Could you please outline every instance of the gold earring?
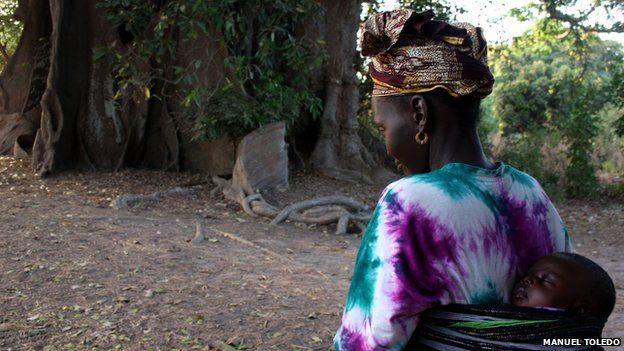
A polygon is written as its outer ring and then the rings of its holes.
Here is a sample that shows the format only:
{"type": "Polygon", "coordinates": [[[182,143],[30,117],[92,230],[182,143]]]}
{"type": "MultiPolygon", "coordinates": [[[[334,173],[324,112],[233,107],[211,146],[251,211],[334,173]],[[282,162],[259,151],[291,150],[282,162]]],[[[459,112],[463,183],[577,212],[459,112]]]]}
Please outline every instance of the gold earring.
{"type": "Polygon", "coordinates": [[[429,139],[428,135],[426,132],[418,131],[418,132],[415,136],[415,140],[418,144],[423,145],[427,143],[429,139]],[[424,133],[424,137],[423,135],[424,133]]]}

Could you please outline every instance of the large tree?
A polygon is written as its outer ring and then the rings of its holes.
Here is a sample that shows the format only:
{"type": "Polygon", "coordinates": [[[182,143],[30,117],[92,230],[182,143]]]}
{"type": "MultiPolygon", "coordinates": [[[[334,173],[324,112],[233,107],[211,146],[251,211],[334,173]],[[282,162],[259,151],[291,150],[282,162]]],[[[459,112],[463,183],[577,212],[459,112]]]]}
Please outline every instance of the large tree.
{"type": "Polygon", "coordinates": [[[285,119],[292,125],[289,141],[298,161],[333,175],[368,180],[377,163],[362,145],[357,117],[359,102],[356,75],[359,59],[356,49],[356,37],[362,0],[320,1],[313,3],[316,15],[306,20],[308,8],[293,7],[289,1],[260,2],[252,9],[242,2],[171,0],[132,1],[96,0],[19,0],[15,18],[23,22],[24,28],[18,47],[0,77],[0,153],[32,154],[33,166],[43,175],[71,168],[114,169],[125,166],[145,166],[171,170],[192,169],[218,174],[227,172],[234,159],[234,144],[241,134],[272,120],[285,119]],[[285,48],[305,41],[321,63],[306,71],[301,82],[288,81],[288,77],[302,75],[287,65],[269,68],[278,73],[263,75],[268,70],[246,56],[265,59],[272,53],[263,49],[271,41],[285,48]],[[268,32],[259,15],[283,10],[301,19],[268,32]],[[250,117],[235,123],[238,129],[220,128],[229,124],[217,117],[222,108],[250,117]],[[232,44],[238,26],[246,26],[242,32],[249,44],[240,52],[232,44]],[[222,21],[218,13],[196,13],[201,6],[218,11],[230,11],[232,22],[222,21]],[[246,64],[252,78],[241,78],[237,69],[246,64]],[[321,100],[322,112],[314,111],[314,96],[321,100]],[[198,141],[198,136],[223,137],[217,140],[198,141]],[[264,100],[273,100],[274,114],[267,113],[269,104],[264,100]],[[272,87],[279,87],[281,92],[271,92],[272,87]]]}

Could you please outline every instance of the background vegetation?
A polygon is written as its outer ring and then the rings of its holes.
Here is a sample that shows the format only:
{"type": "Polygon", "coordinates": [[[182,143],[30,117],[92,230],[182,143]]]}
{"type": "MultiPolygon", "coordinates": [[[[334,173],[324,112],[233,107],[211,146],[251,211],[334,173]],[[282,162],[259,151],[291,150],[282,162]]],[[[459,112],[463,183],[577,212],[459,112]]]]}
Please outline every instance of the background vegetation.
{"type": "Polygon", "coordinates": [[[623,94],[621,79],[624,66],[622,45],[616,42],[602,40],[593,32],[573,32],[561,22],[547,18],[540,18],[529,31],[509,44],[498,45],[490,48],[491,67],[497,80],[493,94],[483,104],[482,133],[494,158],[505,161],[536,176],[551,194],[573,197],[584,197],[594,194],[599,185],[597,176],[604,176],[604,180],[608,183],[624,174],[624,140],[621,128],[624,112],[621,101],[623,94]]]}
{"type": "Polygon", "coordinates": [[[21,22],[16,20],[14,15],[17,7],[17,0],[4,0],[0,2],[0,73],[8,61],[10,56],[13,54],[17,46],[23,26],[21,22]]]}
{"type": "MultiPolygon", "coordinates": [[[[609,195],[624,195],[622,180],[624,173],[624,91],[623,87],[624,49],[620,43],[602,40],[597,33],[621,31],[621,22],[616,22],[607,14],[600,18],[602,22],[588,22],[584,13],[609,10],[615,13],[620,5],[607,1],[585,10],[577,18],[567,14],[567,10],[578,5],[576,1],[558,1],[558,7],[552,7],[553,2],[544,1],[512,10],[510,15],[522,20],[535,22],[530,30],[510,43],[489,46],[490,65],[496,79],[493,94],[482,101],[480,135],[489,155],[495,160],[500,160],[534,175],[552,196],[578,198],[597,195],[597,189],[609,195]]],[[[455,7],[444,1],[413,1],[398,1],[403,6],[419,9],[434,7],[440,18],[452,21],[463,9],[455,7]]],[[[370,91],[373,84],[367,76],[367,62],[363,62],[362,71],[362,108],[360,116],[361,123],[373,129],[370,107],[370,91]]],[[[379,10],[380,2],[374,2],[368,12],[379,10]]]]}
{"type": "MultiPolygon", "coordinates": [[[[302,109],[308,110],[313,116],[319,116],[322,101],[314,96],[308,86],[308,77],[311,71],[319,66],[323,56],[322,43],[313,42],[304,36],[297,37],[296,29],[306,21],[312,21],[320,15],[320,9],[313,0],[242,1],[228,0],[210,0],[206,1],[186,0],[169,1],[161,8],[157,3],[140,0],[101,0],[98,7],[105,9],[113,26],[121,28],[133,39],[126,47],[122,42],[107,48],[101,48],[101,55],[112,61],[116,80],[120,82],[119,89],[125,89],[130,85],[137,85],[143,90],[160,80],[183,85],[176,93],[181,96],[188,111],[186,118],[193,121],[196,138],[202,140],[228,135],[238,136],[269,123],[282,120],[291,125],[302,109]],[[223,47],[227,49],[226,65],[232,70],[226,84],[216,89],[200,88],[198,70],[211,63],[196,59],[187,67],[173,66],[173,72],[167,72],[167,67],[153,71],[153,75],[145,76],[145,65],[158,65],[165,58],[175,58],[178,50],[168,38],[175,33],[182,33],[183,41],[192,41],[203,35],[210,36],[220,32],[223,47]],[[141,35],[148,26],[153,26],[154,30],[151,36],[141,35]],[[149,23],[158,17],[158,24],[149,23]]],[[[162,92],[147,92],[147,94],[159,94],[162,92]]]]}
{"type": "MultiPolygon", "coordinates": [[[[322,9],[312,0],[241,1],[233,0],[177,0],[164,3],[138,0],[101,0],[98,6],[107,11],[109,21],[131,39],[127,43],[119,42],[108,48],[95,48],[95,60],[106,60],[112,66],[118,92],[130,88],[145,92],[148,98],[162,98],[166,91],[152,91],[159,81],[175,83],[187,112],[185,117],[191,122],[197,139],[215,138],[225,135],[238,136],[268,123],[281,120],[290,125],[305,111],[314,118],[322,113],[322,100],[314,94],[310,79],[327,58],[324,41],[298,29],[324,15],[322,9]],[[164,67],[160,57],[176,57],[177,49],[170,37],[180,32],[188,42],[200,36],[220,33],[222,46],[227,50],[227,83],[215,88],[199,88],[197,71],[211,62],[194,61],[187,67],[164,67]],[[146,27],[154,28],[150,35],[143,34],[146,27]]],[[[529,7],[512,10],[511,16],[535,23],[528,32],[509,43],[490,46],[490,62],[496,81],[494,93],[482,102],[481,138],[492,157],[522,169],[538,178],[550,194],[557,196],[582,197],[594,194],[601,184],[610,192],[623,195],[624,155],[624,49],[620,43],[602,40],[597,33],[624,30],[621,23],[606,15],[593,22],[590,15],[597,12],[618,13],[623,5],[617,1],[603,1],[573,16],[566,11],[581,6],[575,1],[539,1],[529,7]]],[[[18,44],[22,25],[14,16],[17,0],[0,0],[0,71],[18,44]]],[[[433,8],[441,19],[453,20],[462,9],[444,0],[400,0],[397,4],[419,10],[433,8]]],[[[359,72],[361,106],[358,118],[364,126],[371,126],[370,99],[371,82],[367,77],[366,62],[362,60],[359,72]]],[[[379,10],[384,1],[367,1],[363,17],[379,10]]]]}

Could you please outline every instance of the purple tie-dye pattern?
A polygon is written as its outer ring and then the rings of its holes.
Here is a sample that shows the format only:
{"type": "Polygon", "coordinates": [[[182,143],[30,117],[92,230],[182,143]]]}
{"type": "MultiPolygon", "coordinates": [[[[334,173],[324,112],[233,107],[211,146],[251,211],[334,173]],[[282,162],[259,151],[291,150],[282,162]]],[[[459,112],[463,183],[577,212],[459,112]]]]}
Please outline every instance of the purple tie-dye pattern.
{"type": "Polygon", "coordinates": [[[457,201],[450,195],[442,201],[431,196],[430,188],[436,186],[434,172],[423,178],[413,177],[395,183],[386,189],[378,205],[381,209],[379,239],[389,251],[383,254],[385,264],[378,266],[390,280],[376,292],[376,301],[389,301],[377,305],[366,320],[358,320],[355,314],[343,319],[343,324],[335,338],[337,350],[375,351],[380,350],[400,350],[411,334],[421,311],[438,303],[470,303],[485,292],[492,292],[496,295],[509,290],[507,286],[541,256],[557,251],[570,250],[569,246],[559,247],[565,237],[565,228],[545,193],[532,178],[507,166],[501,166],[494,180],[492,173],[481,175],[473,169],[474,176],[465,177],[458,173],[458,180],[480,190],[457,201]],[[481,200],[487,210],[474,210],[469,217],[472,226],[468,228],[462,223],[451,225],[432,213],[454,213],[458,209],[466,210],[461,201],[481,200]],[[370,328],[373,320],[384,328],[370,328]],[[442,212],[438,203],[446,203],[442,212]],[[549,223],[560,223],[555,227],[549,227],[549,223]],[[474,226],[474,223],[482,223],[483,227],[474,226]],[[456,202],[449,205],[449,198],[456,202]],[[429,195],[420,197],[425,191],[429,195]]]}
{"type": "Polygon", "coordinates": [[[442,223],[431,217],[421,208],[415,205],[410,207],[405,211],[398,212],[388,217],[387,226],[389,236],[400,246],[392,260],[401,288],[393,294],[393,299],[402,306],[412,306],[414,312],[418,313],[430,306],[435,301],[447,290],[454,288],[442,268],[447,263],[456,263],[457,253],[457,243],[442,223]],[[428,306],[421,307],[425,301],[428,306]]]}
{"type": "Polygon", "coordinates": [[[337,350],[346,351],[363,351],[367,350],[367,345],[365,336],[360,333],[356,331],[351,330],[343,325],[340,331],[340,339],[336,342],[335,346],[338,346],[337,350]]]}
{"type": "Polygon", "coordinates": [[[425,210],[415,205],[411,206],[399,205],[400,211],[394,211],[389,215],[386,223],[389,237],[399,246],[391,261],[395,268],[399,288],[390,294],[396,306],[400,306],[395,312],[395,317],[393,321],[402,331],[407,339],[412,334],[416,319],[421,312],[435,305],[440,303],[440,299],[445,293],[455,289],[454,283],[448,279],[448,275],[444,268],[446,264],[452,262],[456,265],[457,251],[457,242],[443,225],[437,220],[428,216],[425,210]]]}
{"type": "Polygon", "coordinates": [[[552,243],[547,221],[548,210],[545,201],[538,201],[531,206],[525,202],[508,197],[505,199],[508,228],[508,233],[510,240],[511,251],[515,255],[516,261],[514,265],[516,269],[516,274],[526,272],[531,265],[538,259],[543,256],[554,252],[554,248],[552,243]]]}

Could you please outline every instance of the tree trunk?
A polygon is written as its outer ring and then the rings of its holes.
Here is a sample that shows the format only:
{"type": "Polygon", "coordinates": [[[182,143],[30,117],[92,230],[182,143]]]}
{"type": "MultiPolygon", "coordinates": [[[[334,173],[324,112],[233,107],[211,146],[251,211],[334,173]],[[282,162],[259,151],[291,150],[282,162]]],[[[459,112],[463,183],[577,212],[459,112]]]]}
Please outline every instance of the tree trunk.
{"type": "Polygon", "coordinates": [[[39,127],[40,110],[39,103],[45,89],[47,75],[49,68],[49,39],[52,29],[49,6],[47,1],[35,0],[20,0],[18,9],[25,27],[15,53],[11,58],[0,76],[0,154],[12,154],[16,144],[20,149],[31,150],[36,131],[39,127]]]}
{"type": "Polygon", "coordinates": [[[90,84],[89,80],[85,78],[90,76],[91,64],[91,44],[92,38],[91,23],[92,9],[89,1],[50,0],[50,14],[52,25],[52,32],[50,36],[50,64],[45,91],[41,99],[41,123],[35,139],[33,150],[33,162],[37,170],[44,175],[63,169],[74,167],[85,153],[84,146],[79,138],[80,134],[76,133],[79,119],[86,115],[90,84]]]}
{"type": "MultiPolygon", "coordinates": [[[[143,90],[130,87],[121,92],[121,98],[115,99],[117,87],[112,68],[106,60],[100,59],[94,64],[94,51],[110,47],[114,41],[128,43],[128,39],[93,8],[97,0],[21,0],[18,10],[25,27],[19,45],[0,77],[0,154],[12,154],[16,149],[32,153],[33,166],[43,175],[55,173],[67,168],[80,168],[114,170],[124,166],[143,166],[169,170],[179,170],[182,166],[215,174],[231,173],[235,155],[234,145],[226,140],[201,143],[192,141],[191,125],[178,118],[185,107],[172,84],[158,81],[148,88],[154,92],[163,92],[162,96],[148,98],[143,90]]],[[[187,65],[192,60],[203,60],[201,87],[217,87],[228,72],[224,66],[225,53],[218,36],[205,35],[192,42],[184,40],[184,36],[174,29],[168,39],[177,44],[179,50],[176,58],[169,58],[156,67],[145,67],[146,72],[153,69],[187,65]]]]}
{"type": "MultiPolygon", "coordinates": [[[[33,165],[43,176],[70,168],[115,170],[125,166],[145,166],[168,170],[191,169],[216,174],[231,173],[235,155],[235,143],[227,140],[204,142],[193,141],[192,125],[182,117],[187,108],[177,92],[182,86],[172,84],[172,67],[197,67],[193,63],[197,60],[202,62],[196,75],[201,78],[194,87],[210,89],[219,87],[226,77],[233,79],[224,62],[228,55],[219,36],[204,34],[191,41],[177,29],[169,31],[167,39],[177,47],[176,56],[142,67],[148,75],[156,69],[164,69],[166,79],[151,83],[149,90],[155,93],[148,97],[143,88],[127,87],[115,98],[118,83],[109,64],[95,55],[102,48],[110,48],[114,42],[127,44],[136,39],[111,25],[94,5],[99,0],[20,0],[19,16],[24,22],[24,31],[18,47],[0,77],[0,154],[32,152],[33,165]]],[[[333,177],[370,182],[374,170],[382,167],[363,145],[359,136],[357,114],[359,103],[356,73],[359,58],[356,49],[356,36],[361,8],[361,0],[323,0],[319,2],[326,12],[319,23],[312,23],[301,29],[304,36],[325,40],[329,59],[312,77],[312,86],[324,102],[324,111],[317,122],[306,116],[291,131],[290,141],[302,160],[309,161],[317,169],[333,177]]],[[[144,35],[152,35],[147,27],[144,35]]]]}
{"type": "Polygon", "coordinates": [[[360,103],[356,70],[360,62],[356,46],[362,0],[325,0],[320,2],[326,12],[323,23],[310,24],[306,31],[308,35],[315,32],[325,41],[328,58],[321,72],[316,72],[312,82],[319,87],[319,96],[323,96],[324,108],[320,120],[320,126],[317,125],[317,138],[310,156],[310,160],[314,168],[329,176],[347,180],[371,182],[373,177],[384,174],[379,172],[383,167],[381,161],[372,155],[362,142],[358,132],[360,127],[357,116],[360,103]]]}

